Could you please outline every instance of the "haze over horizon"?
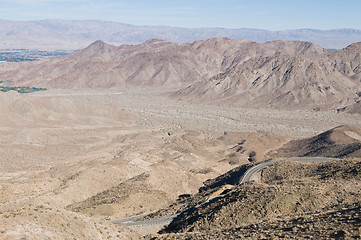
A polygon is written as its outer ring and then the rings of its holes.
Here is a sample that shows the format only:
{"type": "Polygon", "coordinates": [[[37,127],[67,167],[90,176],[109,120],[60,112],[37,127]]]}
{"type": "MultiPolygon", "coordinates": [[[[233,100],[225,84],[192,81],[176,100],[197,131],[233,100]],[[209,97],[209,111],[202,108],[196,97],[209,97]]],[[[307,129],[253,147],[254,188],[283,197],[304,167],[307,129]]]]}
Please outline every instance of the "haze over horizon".
{"type": "Polygon", "coordinates": [[[188,28],[216,27],[233,29],[248,28],[276,31],[295,29],[316,29],[325,30],[345,28],[361,29],[361,16],[357,13],[361,6],[361,2],[355,0],[339,1],[335,0],[327,1],[313,1],[309,0],[293,2],[278,0],[269,1],[265,0],[245,1],[229,0],[225,1],[215,0],[204,0],[194,1],[186,0],[179,2],[161,0],[151,1],[140,0],[136,1],[94,0],[0,0],[0,11],[1,19],[16,21],[32,21],[48,19],[71,20],[97,20],[117,22],[141,26],[157,25],[188,28]]]}

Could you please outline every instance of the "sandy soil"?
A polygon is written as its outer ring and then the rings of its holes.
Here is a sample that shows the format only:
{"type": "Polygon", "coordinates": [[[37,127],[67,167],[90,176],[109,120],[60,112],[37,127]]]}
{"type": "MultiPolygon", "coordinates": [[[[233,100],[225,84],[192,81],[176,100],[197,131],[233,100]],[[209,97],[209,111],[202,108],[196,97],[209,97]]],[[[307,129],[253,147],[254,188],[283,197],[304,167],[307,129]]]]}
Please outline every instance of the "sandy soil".
{"type": "Polygon", "coordinates": [[[112,90],[51,90],[25,95],[12,94],[0,95],[2,116],[0,120],[0,218],[2,222],[0,229],[0,239],[98,239],[115,238],[136,239],[140,236],[132,230],[112,225],[109,220],[137,214],[148,213],[169,205],[182,193],[195,193],[205,180],[215,177],[241,164],[248,163],[251,152],[256,152],[254,161],[264,160],[268,151],[281,146],[291,138],[308,137],[336,126],[344,124],[360,126],[361,121],[358,115],[340,114],[332,112],[301,112],[209,106],[177,102],[166,98],[165,94],[168,90],[141,89],[119,92],[112,90]]]}
{"type": "Polygon", "coordinates": [[[339,114],[335,111],[288,111],[272,109],[232,107],[199,104],[183,102],[170,99],[166,97],[167,93],[176,89],[168,88],[162,89],[146,88],[140,89],[119,91],[113,90],[53,90],[36,93],[37,96],[59,96],[84,102],[94,104],[108,104],[132,111],[140,117],[142,126],[162,128],[170,131],[178,129],[196,130],[204,132],[212,137],[219,137],[225,132],[268,132],[280,136],[285,136],[293,138],[309,137],[340,125],[360,126],[361,120],[358,114],[339,114]]]}

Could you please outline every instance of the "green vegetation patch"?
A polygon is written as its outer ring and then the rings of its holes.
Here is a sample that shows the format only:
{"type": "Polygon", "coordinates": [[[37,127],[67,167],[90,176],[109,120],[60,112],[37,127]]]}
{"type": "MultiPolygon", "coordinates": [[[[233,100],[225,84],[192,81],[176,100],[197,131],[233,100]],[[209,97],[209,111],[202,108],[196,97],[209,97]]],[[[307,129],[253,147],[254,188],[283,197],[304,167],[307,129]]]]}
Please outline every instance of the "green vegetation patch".
{"type": "Polygon", "coordinates": [[[0,86],[0,91],[5,92],[12,91],[10,90],[17,91],[19,93],[29,93],[39,91],[43,91],[48,89],[44,88],[30,87],[14,87],[0,86]]]}

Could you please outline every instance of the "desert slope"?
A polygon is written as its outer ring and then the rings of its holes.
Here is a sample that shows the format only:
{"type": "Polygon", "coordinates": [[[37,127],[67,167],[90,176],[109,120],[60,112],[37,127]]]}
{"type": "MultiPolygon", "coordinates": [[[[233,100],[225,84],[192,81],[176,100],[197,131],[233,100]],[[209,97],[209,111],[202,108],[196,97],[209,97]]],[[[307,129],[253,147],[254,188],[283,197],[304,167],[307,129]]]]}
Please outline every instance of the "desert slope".
{"type": "Polygon", "coordinates": [[[337,112],[340,113],[358,114],[361,114],[361,101],[359,100],[354,103],[350,105],[337,109],[337,112]]]}
{"type": "Polygon", "coordinates": [[[97,41],[84,49],[62,58],[58,58],[46,61],[17,64],[5,64],[1,66],[2,79],[6,80],[19,85],[32,85],[63,88],[123,88],[131,86],[179,86],[183,84],[206,79],[225,70],[233,60],[237,46],[245,44],[245,41],[233,41],[225,39],[214,39],[204,42],[197,42],[190,44],[179,44],[156,40],[151,40],[139,45],[124,45],[117,47],[109,45],[101,41],[97,41]]]}
{"type": "Polygon", "coordinates": [[[352,103],[358,97],[357,92],[360,87],[360,85],[336,71],[330,65],[326,59],[301,56],[279,56],[260,58],[253,58],[244,63],[238,64],[229,69],[224,73],[218,75],[207,81],[195,83],[188,88],[179,91],[173,95],[185,100],[196,101],[215,101],[221,104],[237,106],[237,105],[255,107],[270,107],[286,109],[332,109],[352,103]]]}
{"type": "MultiPolygon", "coordinates": [[[[14,92],[0,93],[0,109],[2,113],[0,121],[0,153],[1,157],[0,166],[0,216],[1,220],[0,231],[0,239],[62,239],[67,238],[100,239],[106,237],[117,237],[131,239],[139,239],[139,235],[128,229],[116,227],[104,220],[88,218],[63,209],[59,204],[50,203],[48,197],[53,194],[56,189],[62,187],[62,176],[52,177],[45,173],[54,167],[70,165],[80,160],[101,158],[109,154],[105,149],[114,131],[124,131],[137,124],[138,117],[133,114],[115,107],[107,106],[93,106],[61,98],[44,97],[40,98],[14,92]]],[[[77,193],[86,194],[85,188],[77,193]]]]}
{"type": "Polygon", "coordinates": [[[332,62],[332,64],[335,68],[346,76],[357,82],[361,82],[361,55],[360,57],[361,51],[361,42],[357,42],[359,43],[354,43],[341,50],[331,52],[329,56],[332,62]]]}
{"type": "Polygon", "coordinates": [[[285,162],[276,164],[264,170],[257,183],[253,182],[235,187],[222,197],[208,202],[195,211],[186,212],[166,227],[161,234],[154,236],[150,239],[270,239],[274,238],[299,239],[305,239],[314,237],[335,239],[342,238],[351,239],[359,237],[360,231],[360,223],[359,219],[360,203],[359,198],[360,160],[339,160],[326,163],[309,163],[285,162]]]}
{"type": "Polygon", "coordinates": [[[293,236],[304,237],[309,235],[305,228],[310,228],[320,236],[357,236],[360,232],[360,222],[355,220],[359,218],[360,203],[359,199],[360,161],[361,133],[359,129],[349,126],[339,126],[310,138],[299,140],[293,140],[280,149],[272,157],[280,158],[296,156],[307,157],[323,156],[336,157],[331,161],[320,163],[281,161],[261,171],[252,181],[239,185],[239,180],[247,169],[251,168],[253,164],[246,164],[236,168],[214,179],[206,181],[197,194],[185,196],[184,199],[179,199],[167,208],[157,212],[155,216],[178,212],[180,216],[176,218],[157,235],[155,239],[179,238],[196,239],[210,239],[225,238],[236,239],[240,237],[248,239],[282,236],[286,238],[293,236]],[[220,196],[212,199],[211,196],[220,196]]]}
{"type": "MultiPolygon", "coordinates": [[[[140,239],[132,230],[111,224],[109,220],[155,211],[168,205],[182,193],[191,193],[197,190],[206,179],[215,177],[227,171],[236,165],[249,162],[249,152],[257,151],[256,160],[262,159],[265,149],[278,145],[285,139],[264,135],[258,140],[258,135],[247,136],[247,141],[242,146],[242,151],[235,152],[240,146],[230,149],[244,136],[240,135],[225,139],[209,139],[203,132],[155,127],[149,128],[140,125],[139,117],[118,107],[91,102],[98,97],[104,97],[112,102],[117,102],[112,94],[103,94],[84,92],[78,95],[87,99],[84,104],[63,95],[52,98],[50,90],[47,96],[34,96],[37,94],[21,94],[10,92],[0,94],[0,109],[3,114],[0,120],[0,159],[0,217],[2,221],[0,232],[0,239],[40,239],[53,238],[100,239],[109,237],[125,239],[140,239]],[[260,146],[260,153],[254,145],[259,146],[263,141],[267,141],[266,147],[260,146]]],[[[127,96],[129,102],[137,100],[127,96]]]]}
{"type": "MultiPolygon", "coordinates": [[[[0,238],[9,239],[25,238],[30,239],[61,238],[94,239],[104,238],[139,239],[131,230],[110,224],[111,220],[138,214],[144,214],[164,208],[178,199],[194,194],[205,181],[206,190],[215,187],[222,187],[223,183],[233,184],[242,171],[252,164],[269,158],[268,151],[279,148],[291,138],[310,136],[335,126],[346,123],[359,127],[360,118],[356,115],[350,115],[327,112],[285,111],[270,109],[251,109],[239,107],[207,106],[169,100],[164,94],[143,89],[135,89],[124,91],[54,89],[29,94],[5,93],[0,94],[0,108],[2,115],[0,122],[0,153],[1,157],[0,180],[0,217],[2,221],[0,228],[0,238]],[[215,177],[236,167],[227,177],[215,177]]],[[[348,133],[354,141],[357,132],[349,127],[348,133]]]]}
{"type": "Polygon", "coordinates": [[[81,123],[88,122],[88,124],[101,124],[106,123],[113,124],[116,122],[124,126],[130,126],[136,123],[137,117],[132,113],[110,106],[105,106],[99,107],[75,102],[67,99],[57,98],[45,98],[29,97],[12,91],[10,92],[0,94],[0,109],[2,113],[2,116],[0,120],[2,126],[27,126],[31,127],[49,125],[55,125],[62,122],[78,124],[81,123]]]}
{"type": "Polygon", "coordinates": [[[351,157],[361,157],[361,131],[354,127],[345,125],[334,128],[310,138],[303,139],[299,140],[294,140],[286,144],[281,148],[277,150],[273,154],[274,157],[294,157],[296,156],[301,157],[305,156],[318,157],[336,157],[340,158],[351,157]]]}
{"type": "Polygon", "coordinates": [[[331,110],[353,104],[359,99],[361,86],[358,77],[359,55],[358,44],[354,44],[345,49],[331,52],[311,44],[299,43],[298,51],[292,53],[288,51],[277,51],[274,55],[252,57],[245,61],[234,62],[226,71],[207,80],[196,82],[170,95],[177,99],[195,102],[205,102],[209,104],[215,104],[254,107],[268,107],[286,109],[331,110]]]}
{"type": "Polygon", "coordinates": [[[260,43],[223,38],[213,39],[184,44],[173,43],[154,39],[138,45],[129,45],[113,46],[100,41],[95,42],[86,48],[75,52],[71,55],[44,61],[15,64],[0,64],[0,72],[3,80],[7,84],[25,86],[36,86],[52,88],[101,88],[126,89],[150,87],[161,88],[176,88],[180,89],[171,95],[174,99],[232,106],[265,107],[284,109],[333,110],[353,104],[360,99],[361,86],[359,77],[360,55],[359,43],[355,43],[344,49],[336,51],[330,51],[310,42],[290,41],[276,41],[260,43]]]}
{"type": "Polygon", "coordinates": [[[308,54],[313,55],[327,52],[328,51],[314,44],[299,42],[291,42],[277,41],[261,44],[245,41],[238,41],[227,39],[212,39],[185,44],[172,43],[153,39],[139,45],[122,45],[118,47],[107,44],[102,41],[97,41],[86,48],[78,51],[68,56],[37,62],[14,64],[0,64],[0,72],[4,81],[19,85],[31,85],[62,88],[121,88],[145,86],[180,86],[208,79],[223,72],[236,63],[241,63],[251,58],[279,55],[308,54]]]}
{"type": "Polygon", "coordinates": [[[39,98],[11,92],[0,94],[0,109],[2,112],[2,116],[0,120],[1,127],[0,150],[2,157],[1,166],[8,171],[17,171],[26,167],[28,170],[37,169],[43,165],[54,164],[68,158],[85,153],[93,148],[96,144],[103,145],[102,141],[110,137],[112,129],[126,129],[136,125],[139,117],[127,111],[111,106],[93,106],[66,99],[49,97],[45,98],[39,98]]]}

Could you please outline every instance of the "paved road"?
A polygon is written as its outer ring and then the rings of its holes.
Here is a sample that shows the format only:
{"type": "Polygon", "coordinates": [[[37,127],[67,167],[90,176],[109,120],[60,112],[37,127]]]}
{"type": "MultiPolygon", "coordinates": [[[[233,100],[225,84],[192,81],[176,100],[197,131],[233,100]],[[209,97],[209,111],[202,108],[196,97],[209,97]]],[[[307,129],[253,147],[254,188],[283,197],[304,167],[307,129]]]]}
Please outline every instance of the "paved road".
{"type": "MultiPolygon", "coordinates": [[[[313,157],[294,157],[292,158],[288,158],[276,160],[266,161],[254,166],[246,171],[239,183],[240,185],[253,180],[256,174],[268,167],[278,162],[287,161],[310,162],[318,163],[319,162],[326,162],[334,160],[337,160],[337,158],[313,157]]],[[[130,227],[141,227],[155,225],[161,225],[159,224],[165,225],[170,223],[182,213],[148,220],[139,220],[143,215],[139,215],[114,221],[111,223],[130,227]]],[[[194,210],[203,205],[216,198],[220,198],[225,195],[220,195],[218,196],[209,198],[204,202],[199,204],[192,209],[185,210],[188,212],[194,211],[194,210]]]]}
{"type": "Polygon", "coordinates": [[[278,162],[285,161],[289,161],[308,162],[315,162],[313,163],[320,162],[325,162],[335,160],[338,158],[315,157],[294,157],[292,158],[287,158],[278,160],[274,160],[263,162],[247,170],[245,174],[243,176],[239,184],[240,185],[246,182],[252,181],[256,174],[266,168],[278,162]]]}

